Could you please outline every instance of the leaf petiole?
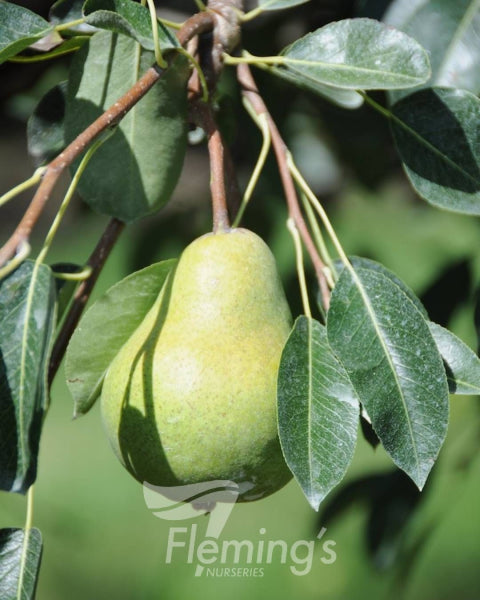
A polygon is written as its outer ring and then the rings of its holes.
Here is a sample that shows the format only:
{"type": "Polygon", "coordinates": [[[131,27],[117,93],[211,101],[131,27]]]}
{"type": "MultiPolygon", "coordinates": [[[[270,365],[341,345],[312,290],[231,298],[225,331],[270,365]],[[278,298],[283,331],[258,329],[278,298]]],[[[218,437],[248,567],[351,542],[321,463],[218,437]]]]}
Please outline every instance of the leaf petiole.
{"type": "Polygon", "coordinates": [[[292,237],[295,247],[296,263],[297,273],[301,295],[304,312],[308,318],[312,318],[308,294],[305,273],[301,240],[298,230],[293,219],[289,218],[287,221],[287,227],[292,237]]]}
{"type": "Polygon", "coordinates": [[[0,269],[0,281],[19,266],[29,255],[31,251],[31,246],[27,241],[23,241],[19,249],[13,258],[0,269]]]}
{"type": "Polygon", "coordinates": [[[92,144],[85,154],[80,163],[70,184],[66,194],[61,204],[58,212],[48,232],[41,250],[35,262],[38,264],[43,262],[50,248],[65,213],[73,196],[79,182],[80,178],[96,150],[115,132],[116,128],[105,131],[103,135],[92,144]]]}
{"type": "Polygon", "coordinates": [[[293,177],[319,216],[324,225],[327,232],[332,241],[341,260],[347,268],[354,274],[354,271],[327,215],[323,207],[316,197],[315,195],[308,185],[295,164],[292,155],[288,152],[287,159],[287,163],[290,171],[293,177]]]}
{"type": "Polygon", "coordinates": [[[27,190],[35,185],[40,182],[47,168],[43,166],[35,170],[32,176],[23,182],[14,187],[0,197],[0,206],[2,206],[19,194],[27,190]]]}
{"type": "Polygon", "coordinates": [[[154,44],[154,48],[155,58],[157,63],[160,68],[165,69],[168,65],[168,64],[163,57],[160,46],[158,32],[158,22],[155,5],[153,0],[147,0],[147,2],[150,14],[154,44]]]}
{"type": "Polygon", "coordinates": [[[264,166],[271,144],[271,138],[267,115],[264,113],[257,115],[249,102],[244,97],[243,104],[261,131],[262,135],[262,146],[256,164],[249,181],[240,207],[233,224],[232,227],[237,227],[241,220],[252,195],[264,166]]]}

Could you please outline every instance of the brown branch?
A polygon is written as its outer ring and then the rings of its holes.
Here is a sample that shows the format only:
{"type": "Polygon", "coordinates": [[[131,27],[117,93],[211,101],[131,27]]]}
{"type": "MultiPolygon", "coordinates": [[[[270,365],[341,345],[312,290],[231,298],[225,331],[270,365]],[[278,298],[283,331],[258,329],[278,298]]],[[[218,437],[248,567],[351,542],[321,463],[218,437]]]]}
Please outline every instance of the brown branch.
{"type": "Polygon", "coordinates": [[[81,282],[76,291],[70,308],[55,342],[50,359],[49,367],[48,380],[50,386],[56,374],[65,352],[69,341],[78,323],[84,309],[100,273],[109,255],[125,226],[124,223],[116,219],[111,219],[92,253],[89,258],[87,264],[92,270],[91,274],[85,281],[81,282]]]}
{"type": "Polygon", "coordinates": [[[272,142],[286,199],[290,217],[293,219],[312,261],[321,292],[324,309],[328,310],[330,299],[330,290],[324,272],[325,266],[319,254],[306,224],[300,207],[294,181],[287,163],[288,149],[258,90],[248,64],[240,64],[237,68],[237,77],[242,89],[243,94],[253,107],[258,115],[264,114],[268,122],[272,142]]]}
{"type": "MultiPolygon", "coordinates": [[[[155,66],[149,69],[134,85],[131,89],[116,102],[66,147],[64,151],[49,164],[38,188],[29,206],[15,230],[11,236],[0,250],[0,267],[14,256],[21,243],[28,240],[34,227],[40,216],[51,193],[61,174],[83,151],[94,140],[104,131],[122,119],[138,102],[160,78],[165,71],[155,66]]],[[[214,19],[209,12],[201,12],[188,19],[176,35],[182,47],[193,37],[213,28],[214,19]]]]}
{"type": "Polygon", "coordinates": [[[227,206],[227,199],[225,183],[225,168],[224,145],[222,137],[210,106],[198,101],[195,106],[194,113],[200,125],[204,130],[207,135],[208,141],[208,147],[210,162],[210,185],[213,216],[213,232],[219,232],[230,229],[230,224],[227,206]]]}

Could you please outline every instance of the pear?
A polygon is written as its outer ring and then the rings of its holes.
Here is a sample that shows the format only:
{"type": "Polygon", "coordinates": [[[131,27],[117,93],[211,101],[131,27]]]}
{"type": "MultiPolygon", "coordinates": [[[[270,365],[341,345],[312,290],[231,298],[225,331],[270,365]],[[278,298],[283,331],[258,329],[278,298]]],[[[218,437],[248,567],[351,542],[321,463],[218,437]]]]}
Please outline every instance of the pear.
{"type": "Polygon", "coordinates": [[[291,316],[272,255],[267,245],[253,232],[241,228],[203,235],[184,250],[175,270],[171,273],[156,302],[132,336],[123,346],[108,369],[102,389],[101,406],[104,424],[112,446],[119,459],[135,478],[152,485],[173,486],[216,480],[231,480],[240,486],[239,500],[253,500],[270,494],[282,487],[292,477],[283,457],[278,438],[276,410],[276,383],[281,353],[291,328],[291,316]]]}

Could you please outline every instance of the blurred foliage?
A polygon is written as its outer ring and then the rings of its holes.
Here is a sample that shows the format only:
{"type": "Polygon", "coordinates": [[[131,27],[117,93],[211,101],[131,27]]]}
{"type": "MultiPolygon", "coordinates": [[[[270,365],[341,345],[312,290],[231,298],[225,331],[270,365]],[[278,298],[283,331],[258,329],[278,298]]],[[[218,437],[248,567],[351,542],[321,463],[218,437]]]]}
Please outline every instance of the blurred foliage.
{"type": "MultiPolygon", "coordinates": [[[[314,539],[321,527],[328,527],[324,538],[336,541],[337,562],[329,566],[320,562],[318,548],[309,575],[294,577],[287,564],[266,565],[264,578],[193,578],[193,566],[182,562],[164,564],[169,523],[153,517],[145,505],[141,488],[118,463],[103,434],[98,407],[89,415],[72,421],[73,405],[60,372],[52,392],[53,401],[44,428],[35,503],[35,525],[41,529],[45,544],[38,600],[162,598],[225,597],[260,599],[296,597],[327,600],[403,598],[429,600],[467,600],[480,597],[480,521],[478,517],[480,453],[480,409],[477,398],[453,398],[448,438],[422,501],[402,485],[381,448],[373,449],[361,435],[348,477],[328,501],[336,518],[314,514],[294,481],[271,498],[235,508],[224,532],[225,539],[259,539],[259,528],[266,527],[268,539],[314,539]],[[362,482],[376,482],[376,493],[367,492],[368,503],[357,496],[343,506],[348,490],[362,482]]],[[[474,349],[477,344],[473,322],[475,290],[480,278],[479,225],[475,219],[436,210],[417,199],[405,181],[386,122],[367,107],[354,111],[341,110],[310,94],[297,91],[269,75],[260,71],[256,76],[265,101],[295,154],[296,161],[321,198],[348,253],[379,260],[422,296],[431,317],[448,326],[474,349]]],[[[204,144],[189,149],[183,175],[170,205],[153,217],[138,221],[125,232],[101,276],[93,299],[129,272],[159,260],[175,257],[189,241],[210,229],[208,166],[204,144]]],[[[31,174],[33,162],[26,154],[25,121],[44,91],[63,80],[71,60],[67,56],[53,65],[3,65],[0,69],[1,191],[31,174]]],[[[356,15],[380,18],[389,3],[385,0],[315,0],[292,11],[271,13],[246,26],[244,43],[254,54],[272,54],[295,38],[330,21],[356,15]]],[[[275,162],[270,156],[243,222],[266,239],[275,253],[294,315],[301,311],[291,240],[285,226],[286,212],[275,162]]],[[[242,188],[247,181],[261,143],[258,131],[245,114],[230,75],[224,77],[218,102],[242,188]]],[[[83,264],[106,222],[77,202],[52,250],[51,261],[83,264]]],[[[0,527],[24,525],[25,498],[1,493],[0,498],[0,527]]],[[[26,196],[7,208],[0,232],[4,237],[24,209],[26,196]]],[[[161,3],[174,11],[193,10],[193,1],[161,3]]],[[[25,2],[19,3],[46,15],[50,2],[25,2]]],[[[50,216],[39,225],[39,239],[50,216]]]]}

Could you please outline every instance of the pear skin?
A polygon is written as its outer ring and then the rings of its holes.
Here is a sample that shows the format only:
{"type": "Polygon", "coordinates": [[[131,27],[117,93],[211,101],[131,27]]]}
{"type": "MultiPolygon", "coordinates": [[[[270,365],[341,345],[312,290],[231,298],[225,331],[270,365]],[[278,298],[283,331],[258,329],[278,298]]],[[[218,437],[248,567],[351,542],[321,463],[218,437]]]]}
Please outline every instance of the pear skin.
{"type": "Polygon", "coordinates": [[[174,272],[170,275],[153,307],[110,365],[103,384],[101,406],[104,425],[113,448],[119,459],[135,478],[152,485],[173,486],[216,480],[230,480],[241,486],[240,500],[254,500],[275,492],[290,480],[291,474],[284,461],[278,438],[276,410],[277,375],[282,351],[291,328],[291,315],[277,271],[274,258],[266,244],[256,234],[244,229],[234,229],[224,232],[207,234],[196,240],[185,249],[174,272]]]}

